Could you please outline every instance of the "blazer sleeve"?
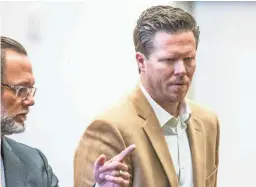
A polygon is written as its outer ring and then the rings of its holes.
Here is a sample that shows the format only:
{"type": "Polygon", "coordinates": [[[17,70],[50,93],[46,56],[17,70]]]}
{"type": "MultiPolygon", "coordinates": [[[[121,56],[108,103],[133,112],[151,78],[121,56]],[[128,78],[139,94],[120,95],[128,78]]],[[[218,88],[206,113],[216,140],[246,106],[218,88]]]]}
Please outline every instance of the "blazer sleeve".
{"type": "Polygon", "coordinates": [[[37,150],[39,153],[44,163],[45,173],[45,179],[48,186],[46,187],[59,187],[58,183],[59,183],[58,179],[54,173],[53,172],[51,167],[48,163],[47,159],[43,153],[39,150],[37,150]]]}
{"type": "MultiPolygon", "coordinates": [[[[101,154],[105,154],[107,160],[111,159],[111,158],[119,153],[126,148],[126,145],[120,131],[118,129],[115,125],[103,120],[97,120],[92,122],[87,129],[83,135],[80,141],[75,154],[74,161],[74,187],[91,187],[95,184],[93,171],[94,169],[94,163],[101,154]]],[[[131,162],[128,156],[123,162],[128,166],[128,170],[131,175],[131,162]]]]}

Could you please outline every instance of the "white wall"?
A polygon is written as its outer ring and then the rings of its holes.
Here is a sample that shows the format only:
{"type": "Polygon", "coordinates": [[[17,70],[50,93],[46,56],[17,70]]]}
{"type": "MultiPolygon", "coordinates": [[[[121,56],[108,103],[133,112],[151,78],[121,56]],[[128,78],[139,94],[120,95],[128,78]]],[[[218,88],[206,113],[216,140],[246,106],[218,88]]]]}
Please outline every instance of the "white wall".
{"type": "Polygon", "coordinates": [[[255,100],[256,88],[255,83],[256,79],[255,74],[256,65],[255,61],[256,23],[255,25],[256,9],[256,2],[196,2],[194,12],[201,29],[201,35],[197,60],[197,70],[193,88],[195,100],[196,100],[215,110],[219,115],[221,123],[221,135],[219,185],[221,187],[255,186],[256,150],[256,141],[255,130],[256,132],[255,114],[256,98],[255,100]]]}

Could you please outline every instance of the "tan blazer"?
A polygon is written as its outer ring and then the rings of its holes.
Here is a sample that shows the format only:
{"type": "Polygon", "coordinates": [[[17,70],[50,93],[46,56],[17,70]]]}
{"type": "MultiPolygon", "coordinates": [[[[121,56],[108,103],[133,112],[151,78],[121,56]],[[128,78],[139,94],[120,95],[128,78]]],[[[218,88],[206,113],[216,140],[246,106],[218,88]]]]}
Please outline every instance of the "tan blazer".
{"type": "MultiPolygon", "coordinates": [[[[131,95],[123,99],[116,105],[95,119],[88,127],[81,139],[74,158],[74,183],[75,187],[90,187],[94,184],[93,173],[93,163],[100,154],[104,153],[109,159],[116,155],[131,144],[136,144],[136,149],[125,161],[129,168],[129,171],[132,176],[130,187],[178,187],[179,185],[176,175],[175,169],[163,134],[158,121],[151,107],[138,85],[131,95]]],[[[188,130],[187,128],[192,154],[192,158],[194,182],[194,187],[216,187],[218,161],[219,139],[219,126],[217,116],[209,110],[205,109],[191,101],[188,102],[192,112],[192,115],[188,123],[188,130]]]]}

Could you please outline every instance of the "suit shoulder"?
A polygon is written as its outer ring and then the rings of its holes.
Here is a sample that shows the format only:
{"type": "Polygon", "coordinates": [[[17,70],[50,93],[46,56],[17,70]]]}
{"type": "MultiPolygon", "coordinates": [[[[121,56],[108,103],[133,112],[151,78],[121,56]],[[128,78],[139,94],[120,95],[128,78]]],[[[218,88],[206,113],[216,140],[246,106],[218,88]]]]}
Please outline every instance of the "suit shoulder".
{"type": "Polygon", "coordinates": [[[38,149],[27,145],[16,141],[10,138],[6,137],[3,138],[8,142],[8,143],[11,149],[15,154],[19,156],[19,158],[26,162],[27,161],[28,161],[37,165],[39,164],[41,165],[42,163],[47,164],[47,160],[44,154],[39,150],[38,149]]]}
{"type": "Polygon", "coordinates": [[[99,115],[94,119],[98,120],[101,119],[113,123],[119,123],[125,121],[127,122],[128,121],[134,120],[137,116],[136,110],[135,109],[131,101],[126,97],[124,97],[117,102],[112,105],[106,109],[99,115]]]}
{"type": "Polygon", "coordinates": [[[197,102],[191,100],[187,100],[189,105],[191,109],[192,115],[194,118],[198,119],[206,124],[214,126],[216,128],[219,122],[218,117],[216,113],[216,112],[209,108],[197,103],[197,102]]]}
{"type": "Polygon", "coordinates": [[[37,152],[37,149],[27,145],[23,143],[18,142],[15,140],[8,137],[4,137],[4,138],[8,143],[12,149],[12,150],[16,151],[17,150],[21,150],[31,152],[37,152]]]}
{"type": "Polygon", "coordinates": [[[41,181],[43,187],[45,183],[51,184],[49,185],[53,187],[58,187],[58,180],[56,176],[54,174],[45,156],[41,151],[37,149],[16,141],[12,139],[7,137],[3,137],[4,142],[6,149],[8,149],[12,152],[17,156],[19,160],[21,160],[25,167],[27,171],[33,171],[34,173],[34,178],[37,182],[41,181]]]}
{"type": "Polygon", "coordinates": [[[205,114],[205,115],[209,115],[212,116],[210,115],[217,117],[217,116],[216,112],[212,109],[196,102],[196,101],[191,100],[187,100],[190,108],[191,108],[193,114],[194,114],[198,117],[199,117],[205,114]]]}

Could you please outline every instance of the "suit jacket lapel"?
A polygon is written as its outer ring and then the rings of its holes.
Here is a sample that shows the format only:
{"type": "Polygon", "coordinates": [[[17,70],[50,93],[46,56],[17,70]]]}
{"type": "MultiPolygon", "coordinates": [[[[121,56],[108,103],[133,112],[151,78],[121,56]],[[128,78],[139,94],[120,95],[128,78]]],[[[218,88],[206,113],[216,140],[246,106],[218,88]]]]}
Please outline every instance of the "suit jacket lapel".
{"type": "Polygon", "coordinates": [[[170,185],[173,187],[178,187],[178,182],[174,166],[169,152],[168,147],[159,123],[153,111],[153,110],[140,89],[139,85],[138,85],[135,91],[131,96],[130,98],[136,109],[138,114],[141,118],[145,120],[145,123],[143,124],[143,128],[149,139],[160,161],[169,181],[170,185]]]}
{"type": "Polygon", "coordinates": [[[192,115],[189,121],[188,128],[187,130],[190,143],[191,150],[192,156],[193,174],[194,182],[194,186],[203,187],[205,186],[205,178],[204,174],[205,162],[205,151],[204,132],[203,125],[201,121],[193,116],[193,112],[192,111],[192,115]]]}
{"type": "Polygon", "coordinates": [[[159,123],[154,114],[152,112],[152,115],[150,115],[143,126],[143,128],[147,135],[159,159],[162,165],[170,183],[171,187],[178,187],[178,182],[175,170],[175,168],[172,161],[171,156],[169,152],[168,147],[166,142],[162,131],[159,123]]]}
{"type": "Polygon", "coordinates": [[[2,152],[4,168],[6,185],[8,187],[17,187],[17,186],[21,187],[25,187],[25,173],[24,166],[20,159],[17,156],[12,150],[12,149],[5,138],[3,136],[2,143],[2,152]]]}

